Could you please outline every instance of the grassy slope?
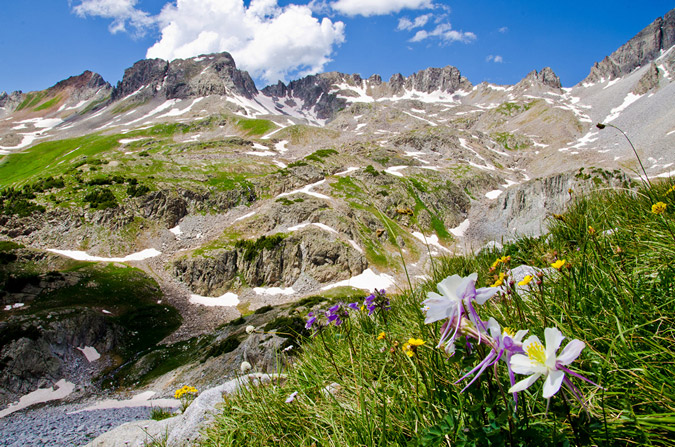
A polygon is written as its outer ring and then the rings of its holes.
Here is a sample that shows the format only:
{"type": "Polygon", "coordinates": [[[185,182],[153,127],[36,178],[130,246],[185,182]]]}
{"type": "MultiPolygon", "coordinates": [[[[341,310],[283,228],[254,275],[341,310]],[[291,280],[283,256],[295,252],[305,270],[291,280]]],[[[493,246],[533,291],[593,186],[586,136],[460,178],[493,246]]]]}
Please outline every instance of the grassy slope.
{"type": "Polygon", "coordinates": [[[208,431],[203,445],[662,445],[670,445],[675,417],[675,389],[672,379],[675,351],[674,314],[675,192],[665,193],[670,184],[634,194],[615,191],[581,200],[560,219],[551,221],[550,236],[536,239],[521,239],[500,251],[436,261],[433,282],[392,298],[392,309],[386,317],[358,315],[340,328],[330,327],[322,335],[303,343],[303,350],[282,386],[252,388],[229,398],[215,425],[208,431]],[[440,334],[440,323],[424,325],[420,304],[437,281],[449,275],[478,272],[478,286],[490,285],[498,271],[490,271],[491,264],[501,255],[510,255],[509,268],[524,264],[547,268],[555,259],[566,259],[570,268],[546,273],[538,287],[533,280],[531,297],[515,294],[492,300],[478,310],[483,319],[493,316],[505,327],[526,328],[543,339],[543,328],[557,326],[569,340],[579,338],[587,345],[571,368],[603,386],[604,390],[574,379],[588,401],[588,413],[565,389],[552,398],[546,415],[546,402],[541,396],[542,379],[521,395],[518,410],[515,414],[510,396],[503,396],[499,386],[509,388],[505,365],[500,362],[496,381],[491,367],[464,393],[454,382],[477,364],[485,353],[481,345],[470,354],[462,345],[451,358],[433,347],[440,334]],[[411,359],[400,348],[411,336],[427,341],[411,359]],[[659,200],[669,204],[663,216],[651,213],[651,204],[659,200]],[[299,393],[293,403],[284,402],[295,390],[299,393]],[[378,333],[386,332],[386,339],[377,340],[378,333]],[[331,384],[334,392],[324,391],[331,384]]]}

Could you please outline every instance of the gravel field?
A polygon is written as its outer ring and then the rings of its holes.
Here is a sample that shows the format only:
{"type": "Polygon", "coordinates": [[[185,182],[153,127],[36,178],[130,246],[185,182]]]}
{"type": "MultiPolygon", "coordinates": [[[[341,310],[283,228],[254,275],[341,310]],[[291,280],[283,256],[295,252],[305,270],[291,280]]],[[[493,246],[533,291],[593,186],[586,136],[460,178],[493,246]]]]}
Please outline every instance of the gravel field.
{"type": "Polygon", "coordinates": [[[56,406],[47,406],[19,411],[0,419],[0,446],[22,447],[65,446],[83,446],[98,436],[124,423],[136,420],[150,419],[150,407],[111,409],[86,411],[80,413],[68,414],[84,408],[84,404],[68,404],[56,406]]]}

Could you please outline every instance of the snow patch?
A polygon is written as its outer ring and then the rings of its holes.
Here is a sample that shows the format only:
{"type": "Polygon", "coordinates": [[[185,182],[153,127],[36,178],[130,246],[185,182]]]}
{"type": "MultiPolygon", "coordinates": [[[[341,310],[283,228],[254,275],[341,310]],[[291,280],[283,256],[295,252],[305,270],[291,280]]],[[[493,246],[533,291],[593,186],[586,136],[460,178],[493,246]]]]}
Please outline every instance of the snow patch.
{"type": "Polygon", "coordinates": [[[439,239],[437,235],[432,235],[426,236],[422,234],[424,233],[418,232],[413,232],[412,235],[423,243],[427,245],[433,246],[438,248],[443,251],[450,252],[447,248],[441,245],[439,239]]]}
{"type": "Polygon", "coordinates": [[[44,389],[39,389],[21,397],[19,401],[10,405],[0,412],[0,419],[10,414],[33,405],[50,401],[63,399],[73,392],[76,384],[68,382],[63,378],[52,387],[44,389]]]}
{"type": "Polygon", "coordinates": [[[502,190],[494,190],[487,192],[485,195],[488,199],[493,200],[500,196],[503,192],[502,190]]]}
{"type": "Polygon", "coordinates": [[[396,166],[390,167],[386,169],[385,170],[386,173],[399,177],[404,177],[404,175],[398,171],[408,168],[409,167],[404,165],[402,166],[396,166]]]}
{"type": "Polygon", "coordinates": [[[239,221],[244,220],[256,214],[255,210],[240,217],[235,219],[234,222],[238,222],[239,221]]]}
{"type": "Polygon", "coordinates": [[[463,237],[466,231],[469,227],[470,223],[469,219],[467,219],[464,221],[457,227],[449,230],[454,236],[459,237],[463,237]]]}
{"type": "Polygon", "coordinates": [[[48,251],[68,257],[77,260],[84,261],[107,262],[119,262],[140,261],[161,255],[161,252],[152,248],[150,249],[146,249],[140,252],[134,253],[122,258],[117,257],[111,258],[92,256],[83,251],[49,249],[46,250],[48,251]]]}
{"type": "Polygon", "coordinates": [[[601,122],[608,123],[614,120],[619,117],[622,112],[632,104],[642,97],[642,95],[636,95],[631,92],[625,97],[623,103],[619,106],[615,108],[611,109],[610,114],[601,122]]]}
{"type": "Polygon", "coordinates": [[[180,225],[177,225],[177,226],[170,229],[169,231],[177,237],[183,234],[182,229],[181,231],[180,225]]]}
{"type": "Polygon", "coordinates": [[[356,241],[350,239],[349,242],[353,248],[359,252],[359,253],[364,254],[364,250],[356,243],[356,241]]]}
{"type": "Polygon", "coordinates": [[[285,193],[280,194],[276,197],[279,198],[300,193],[304,193],[308,195],[323,199],[330,200],[330,196],[310,191],[315,187],[325,183],[325,179],[320,181],[306,186],[300,189],[285,193]]]}
{"type": "Polygon", "coordinates": [[[333,175],[337,176],[343,176],[355,171],[359,169],[360,168],[354,167],[349,167],[344,171],[342,171],[333,175]]]}
{"type": "Polygon", "coordinates": [[[99,352],[93,347],[87,346],[84,348],[76,348],[79,350],[83,353],[89,363],[91,363],[99,359],[100,359],[101,356],[99,352]]]}
{"type": "Polygon", "coordinates": [[[366,290],[379,289],[386,289],[390,287],[394,284],[394,277],[384,273],[378,275],[369,268],[358,275],[346,280],[337,282],[323,287],[321,290],[327,290],[339,287],[353,287],[366,290]]]}
{"type": "Polygon", "coordinates": [[[206,297],[195,294],[190,294],[190,303],[195,304],[201,305],[209,307],[232,307],[237,306],[240,302],[237,294],[230,292],[228,292],[223,295],[219,297],[206,297]]]}

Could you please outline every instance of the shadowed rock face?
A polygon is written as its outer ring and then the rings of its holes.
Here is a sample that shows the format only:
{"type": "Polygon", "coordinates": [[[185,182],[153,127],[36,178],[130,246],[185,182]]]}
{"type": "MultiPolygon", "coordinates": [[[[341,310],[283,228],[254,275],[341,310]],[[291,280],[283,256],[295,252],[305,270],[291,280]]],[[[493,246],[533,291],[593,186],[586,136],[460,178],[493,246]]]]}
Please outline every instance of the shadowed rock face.
{"type": "Polygon", "coordinates": [[[627,74],[639,67],[649,63],[659,57],[662,50],[665,51],[675,44],[675,9],[669,12],[663,17],[657,19],[616,51],[601,61],[594,64],[588,77],[582,83],[594,83],[603,80],[612,80],[627,74]]]}
{"type": "Polygon", "coordinates": [[[113,91],[112,99],[116,100],[124,98],[136,92],[140,100],[156,96],[162,96],[168,99],[182,99],[212,95],[220,95],[233,94],[243,96],[250,99],[258,93],[253,81],[247,72],[238,70],[234,61],[229,53],[218,53],[187,59],[179,59],[169,62],[159,59],[141,60],[125,71],[124,77],[113,91]]]}

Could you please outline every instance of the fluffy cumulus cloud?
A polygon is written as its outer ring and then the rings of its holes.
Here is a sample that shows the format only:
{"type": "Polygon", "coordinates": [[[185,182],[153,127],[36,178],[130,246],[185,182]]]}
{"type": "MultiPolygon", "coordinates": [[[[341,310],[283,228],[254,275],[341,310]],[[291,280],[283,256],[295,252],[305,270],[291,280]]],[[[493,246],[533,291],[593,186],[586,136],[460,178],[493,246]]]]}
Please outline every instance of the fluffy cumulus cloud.
{"type": "Polygon", "coordinates": [[[147,52],[147,58],[160,58],[168,60],[192,57],[201,54],[226,51],[231,53],[239,67],[247,70],[255,77],[272,83],[293,74],[300,76],[321,71],[329,59],[334,47],[344,41],[344,23],[334,22],[327,18],[320,20],[314,17],[309,6],[291,4],[281,8],[275,0],[252,0],[247,9],[242,0],[177,0],[176,4],[167,4],[158,17],[161,29],[161,38],[147,52]]]}
{"type": "Polygon", "coordinates": [[[429,39],[438,39],[444,43],[460,42],[467,43],[473,42],[478,37],[472,32],[454,31],[449,23],[442,23],[437,25],[432,31],[420,30],[410,39],[410,42],[420,42],[429,39]]]}
{"type": "Polygon", "coordinates": [[[331,7],[336,11],[347,16],[353,16],[360,15],[364,16],[381,15],[399,12],[404,9],[423,9],[432,8],[433,4],[432,0],[338,0],[331,3],[331,7]]]}
{"type": "Polygon", "coordinates": [[[127,27],[130,26],[135,34],[140,35],[144,34],[145,30],[154,23],[154,19],[147,13],[136,8],[137,0],[81,0],[80,3],[73,6],[73,12],[81,17],[97,16],[114,20],[108,28],[113,33],[128,31],[127,27]]]}
{"type": "Polygon", "coordinates": [[[486,59],[487,62],[501,63],[505,62],[503,60],[503,57],[499,55],[488,55],[486,59]]]}
{"type": "Polygon", "coordinates": [[[414,20],[411,20],[406,17],[401,18],[398,23],[397,30],[401,31],[406,30],[412,30],[418,28],[424,27],[432,16],[432,14],[427,14],[416,17],[414,20]]]}

